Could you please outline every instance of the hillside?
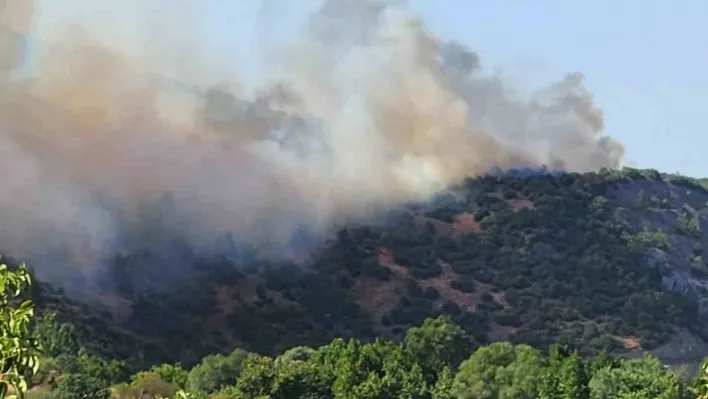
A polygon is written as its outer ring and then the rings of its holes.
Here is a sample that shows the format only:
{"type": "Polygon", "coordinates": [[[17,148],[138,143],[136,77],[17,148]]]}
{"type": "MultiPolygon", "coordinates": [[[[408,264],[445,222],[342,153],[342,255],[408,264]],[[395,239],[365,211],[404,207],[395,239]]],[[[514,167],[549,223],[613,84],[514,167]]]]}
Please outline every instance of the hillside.
{"type": "Polygon", "coordinates": [[[120,358],[139,368],[163,362],[197,363],[204,354],[242,349],[272,355],[298,345],[321,346],[338,337],[353,337],[367,342],[378,336],[401,339],[407,329],[421,324],[425,318],[446,314],[473,337],[476,346],[505,340],[545,348],[556,342],[592,355],[603,349],[632,356],[649,349],[667,363],[693,363],[708,355],[706,313],[708,273],[704,252],[708,246],[708,192],[700,181],[648,171],[625,169],[583,174],[556,174],[528,171],[515,171],[472,179],[439,195],[429,203],[405,206],[370,224],[342,229],[310,256],[288,264],[272,264],[235,247],[211,259],[194,259],[194,272],[188,283],[161,290],[145,288],[144,281],[159,279],[165,271],[137,265],[149,265],[150,250],[118,258],[106,279],[116,288],[114,293],[107,292],[90,306],[74,303],[45,286],[34,292],[40,308],[57,310],[61,319],[75,323],[92,348],[107,356],[120,358]]]}

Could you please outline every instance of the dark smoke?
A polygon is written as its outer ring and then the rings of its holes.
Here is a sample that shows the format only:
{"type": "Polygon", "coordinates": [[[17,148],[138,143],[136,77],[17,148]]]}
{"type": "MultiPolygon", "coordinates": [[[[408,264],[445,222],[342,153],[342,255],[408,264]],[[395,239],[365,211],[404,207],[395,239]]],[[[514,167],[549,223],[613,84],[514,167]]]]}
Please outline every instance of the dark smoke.
{"type": "MultiPolygon", "coordinates": [[[[438,189],[496,168],[535,167],[580,171],[618,167],[624,152],[618,141],[602,136],[603,117],[577,73],[526,98],[517,97],[504,81],[485,72],[478,55],[458,42],[443,42],[426,30],[421,18],[408,12],[403,1],[329,0],[310,18],[301,35],[278,51],[268,68],[274,74],[248,90],[238,85],[239,72],[224,56],[205,52],[199,11],[203,0],[102,2],[102,13],[85,13],[50,34],[53,40],[39,44],[33,58],[34,74],[18,79],[23,39],[32,33],[38,8],[29,0],[3,0],[0,39],[0,167],[6,174],[0,190],[0,250],[32,263],[41,278],[79,292],[87,287],[70,283],[74,275],[95,273],[118,255],[134,253],[137,248],[151,248],[145,267],[171,268],[170,276],[179,276],[179,265],[197,254],[239,246],[254,248],[261,256],[284,257],[313,245],[322,234],[342,223],[368,220],[379,208],[427,198],[438,189]],[[111,8],[133,7],[135,21],[116,33],[109,33],[111,8]]],[[[61,0],[66,10],[81,9],[79,0],[61,0]]],[[[139,256],[129,260],[139,265],[139,256]]]]}

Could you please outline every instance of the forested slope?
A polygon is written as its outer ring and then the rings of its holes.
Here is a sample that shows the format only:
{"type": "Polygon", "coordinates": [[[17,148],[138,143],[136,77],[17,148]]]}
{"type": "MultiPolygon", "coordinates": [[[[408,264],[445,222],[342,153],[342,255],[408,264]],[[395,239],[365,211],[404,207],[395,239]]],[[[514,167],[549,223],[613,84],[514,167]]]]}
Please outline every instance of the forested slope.
{"type": "Polygon", "coordinates": [[[70,303],[60,295],[37,289],[39,306],[58,310],[60,319],[75,322],[104,354],[127,360],[142,367],[166,361],[194,363],[206,354],[240,348],[271,355],[297,345],[322,345],[340,336],[371,340],[377,337],[401,338],[406,330],[427,318],[446,314],[473,337],[476,346],[505,340],[545,348],[556,342],[592,355],[603,349],[618,353],[652,349],[668,362],[698,362],[704,354],[702,311],[704,277],[708,276],[704,256],[708,193],[700,181],[648,171],[628,170],[582,174],[566,174],[519,170],[472,179],[424,204],[411,204],[389,213],[374,223],[343,228],[307,257],[285,264],[267,262],[230,242],[223,253],[208,259],[194,259],[193,277],[185,284],[158,291],[143,288],[141,281],[159,279],[160,271],[134,265],[149,265],[150,249],[118,258],[106,279],[112,288],[101,296],[104,308],[101,312],[70,303]]]}

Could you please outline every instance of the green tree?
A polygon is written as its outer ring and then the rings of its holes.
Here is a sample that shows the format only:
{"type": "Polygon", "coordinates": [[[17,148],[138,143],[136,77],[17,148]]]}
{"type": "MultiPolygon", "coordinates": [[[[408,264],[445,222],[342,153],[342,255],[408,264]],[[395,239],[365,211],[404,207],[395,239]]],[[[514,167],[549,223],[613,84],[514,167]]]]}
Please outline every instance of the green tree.
{"type": "Polygon", "coordinates": [[[406,347],[400,344],[378,340],[368,344],[362,344],[355,340],[345,341],[338,339],[330,344],[321,348],[313,356],[311,360],[318,363],[322,374],[320,378],[329,380],[332,397],[339,399],[379,399],[411,399],[428,397],[429,387],[425,380],[422,368],[415,355],[408,351],[406,347]]]}
{"type": "Polygon", "coordinates": [[[708,358],[702,364],[699,374],[693,382],[692,385],[692,389],[697,396],[696,399],[708,399],[708,358]]]}
{"type": "Polygon", "coordinates": [[[187,385],[189,390],[197,392],[212,393],[217,391],[223,387],[236,384],[240,374],[244,362],[249,354],[239,348],[228,355],[211,355],[204,358],[201,363],[192,368],[189,373],[187,379],[187,385]]]}
{"type": "Polygon", "coordinates": [[[560,376],[559,380],[561,395],[561,399],[588,399],[589,393],[588,382],[589,382],[584,363],[580,356],[575,352],[564,359],[560,371],[560,376]]]}
{"type": "Polygon", "coordinates": [[[567,354],[565,350],[557,345],[551,347],[547,366],[543,368],[539,378],[538,393],[539,399],[587,399],[589,395],[588,381],[588,377],[585,369],[585,365],[577,353],[567,354]]]}
{"type": "Polygon", "coordinates": [[[651,231],[645,227],[644,230],[634,234],[624,233],[623,237],[627,242],[630,249],[637,252],[643,252],[654,247],[664,250],[667,250],[669,246],[668,241],[668,236],[662,230],[658,229],[655,231],[651,231]]]}
{"type": "Polygon", "coordinates": [[[6,265],[2,264],[0,268],[0,398],[4,398],[12,388],[21,399],[28,388],[27,378],[38,371],[40,346],[38,341],[30,331],[30,326],[34,313],[34,303],[30,300],[21,300],[21,296],[27,288],[31,287],[32,279],[28,270],[23,264],[13,272],[6,265]]]}
{"type": "Polygon", "coordinates": [[[536,384],[542,365],[542,356],[534,349],[525,345],[513,346],[505,341],[479,348],[469,359],[463,362],[454,380],[452,392],[456,398],[465,399],[533,399],[536,394],[536,384]]]}
{"type": "Polygon", "coordinates": [[[130,383],[122,383],[116,386],[111,389],[111,399],[133,399],[138,398],[147,399],[164,397],[167,398],[172,398],[178,390],[177,386],[166,381],[156,372],[140,372],[133,376],[130,383]]]}
{"type": "Polygon", "coordinates": [[[606,350],[602,350],[599,355],[594,357],[586,363],[586,370],[589,376],[592,376],[601,369],[618,367],[620,365],[620,361],[616,358],[609,355],[606,350]]]}
{"type": "Polygon", "coordinates": [[[273,359],[268,357],[255,354],[249,354],[243,364],[239,379],[236,385],[237,391],[245,398],[251,398],[268,397],[272,390],[273,383],[275,378],[275,368],[273,359]]]}
{"type": "Polygon", "coordinates": [[[449,368],[445,368],[439,375],[439,377],[431,391],[431,399],[455,399],[453,393],[454,375],[449,368]]]}
{"type": "Polygon", "coordinates": [[[397,345],[385,354],[382,366],[383,373],[381,398],[413,399],[424,397],[428,392],[428,388],[421,364],[417,362],[416,358],[401,345],[397,345]]]}
{"type": "Polygon", "coordinates": [[[82,347],[77,355],[61,355],[58,359],[59,366],[65,375],[56,390],[56,397],[63,399],[99,399],[109,397],[111,386],[126,381],[129,376],[127,368],[123,362],[115,360],[107,361],[90,353],[82,347]]]}
{"type": "Polygon", "coordinates": [[[663,365],[654,357],[647,356],[643,359],[621,361],[617,367],[607,367],[596,372],[589,384],[591,399],[680,399],[683,391],[681,382],[675,374],[665,369],[663,365]]]}
{"type": "Polygon", "coordinates": [[[107,399],[110,395],[110,390],[105,381],[97,377],[79,373],[66,375],[62,382],[54,392],[55,399],[107,399]]]}
{"type": "Polygon", "coordinates": [[[606,207],[607,203],[607,199],[601,196],[597,196],[593,198],[591,202],[590,207],[593,211],[600,211],[606,207]]]}
{"type": "Polygon", "coordinates": [[[269,393],[271,398],[276,399],[324,398],[331,395],[331,386],[332,382],[320,365],[308,360],[293,360],[291,361],[276,361],[275,366],[274,375],[272,381],[271,389],[269,393]]]}
{"type": "Polygon", "coordinates": [[[677,219],[677,229],[683,234],[691,236],[700,237],[701,233],[700,220],[698,214],[694,210],[683,208],[677,219]]]}
{"type": "Polygon", "coordinates": [[[76,355],[80,349],[75,326],[67,323],[58,323],[56,312],[45,312],[34,327],[34,333],[42,348],[42,355],[48,357],[57,357],[65,354],[76,355]]]}
{"type": "Polygon", "coordinates": [[[446,316],[440,316],[434,319],[426,319],[421,327],[414,327],[408,330],[404,343],[406,350],[414,356],[421,366],[427,382],[431,384],[436,381],[440,372],[447,367],[454,370],[471,354],[473,346],[473,341],[466,332],[456,325],[446,316]]]}
{"type": "Polygon", "coordinates": [[[177,364],[160,364],[162,365],[153,366],[150,371],[160,376],[163,380],[176,386],[181,389],[183,389],[186,387],[188,378],[188,371],[184,369],[181,365],[177,364]]]}
{"type": "Polygon", "coordinates": [[[282,363],[284,362],[286,363],[298,361],[307,361],[311,359],[315,353],[315,349],[309,347],[300,346],[294,347],[286,351],[276,359],[276,362],[282,363]]]}

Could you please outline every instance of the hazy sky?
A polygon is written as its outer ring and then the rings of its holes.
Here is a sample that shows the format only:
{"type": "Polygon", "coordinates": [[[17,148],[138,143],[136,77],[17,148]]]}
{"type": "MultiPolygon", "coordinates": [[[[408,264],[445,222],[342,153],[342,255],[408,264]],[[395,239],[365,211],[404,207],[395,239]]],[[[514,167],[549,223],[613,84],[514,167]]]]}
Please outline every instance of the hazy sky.
{"type": "MultiPolygon", "coordinates": [[[[578,71],[585,74],[587,85],[605,114],[607,133],[620,139],[627,147],[626,163],[696,176],[708,176],[708,132],[704,118],[708,112],[708,0],[601,0],[587,1],[547,0],[411,0],[411,7],[423,16],[432,32],[445,39],[456,39],[479,53],[485,68],[499,71],[518,86],[531,89],[562,78],[565,73],[578,71]]],[[[231,52],[234,64],[243,65],[245,78],[260,68],[251,51],[253,46],[277,42],[296,32],[304,17],[318,5],[319,1],[295,0],[269,0],[278,7],[264,6],[257,0],[200,0],[199,16],[208,28],[206,35],[213,43],[215,51],[231,52]]],[[[112,2],[91,0],[44,0],[44,11],[39,25],[45,28],[79,8],[115,14],[114,34],[127,34],[120,27],[129,16],[130,0],[112,2]],[[117,8],[123,8],[124,20],[117,8]]],[[[175,4],[179,1],[143,0],[163,4],[175,4]]]]}

